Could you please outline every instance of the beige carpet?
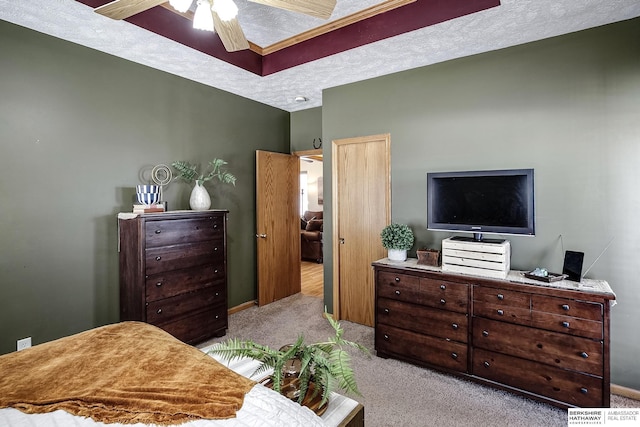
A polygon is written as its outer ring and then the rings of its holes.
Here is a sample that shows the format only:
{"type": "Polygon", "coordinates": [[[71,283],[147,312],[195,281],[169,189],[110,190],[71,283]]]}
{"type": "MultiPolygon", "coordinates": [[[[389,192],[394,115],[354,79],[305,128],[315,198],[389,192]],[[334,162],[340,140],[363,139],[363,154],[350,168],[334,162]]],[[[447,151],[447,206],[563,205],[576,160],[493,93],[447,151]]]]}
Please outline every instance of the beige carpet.
{"type": "MultiPolygon", "coordinates": [[[[368,358],[358,353],[351,352],[358,385],[364,397],[353,397],[365,406],[365,423],[366,427],[453,426],[515,426],[520,427],[567,426],[567,411],[441,373],[395,360],[378,358],[373,351],[374,339],[373,328],[349,322],[342,321],[346,339],[359,342],[372,350],[372,356],[368,358]]],[[[248,339],[276,348],[294,341],[301,332],[308,343],[323,340],[332,335],[332,329],[322,315],[324,309],[321,299],[297,294],[291,297],[263,307],[253,307],[229,316],[230,327],[225,338],[208,341],[205,345],[232,337],[248,339]]],[[[639,407],[640,402],[612,395],[612,407],[639,407]]]]}

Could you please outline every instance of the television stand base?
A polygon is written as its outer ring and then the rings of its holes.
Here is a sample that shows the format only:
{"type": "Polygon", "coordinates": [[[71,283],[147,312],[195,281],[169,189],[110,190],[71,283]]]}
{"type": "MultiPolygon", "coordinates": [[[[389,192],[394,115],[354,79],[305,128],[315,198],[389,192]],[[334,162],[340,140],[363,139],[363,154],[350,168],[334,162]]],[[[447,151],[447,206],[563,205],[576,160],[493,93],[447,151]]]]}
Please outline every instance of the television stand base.
{"type": "Polygon", "coordinates": [[[501,244],[507,240],[503,239],[495,239],[483,238],[481,234],[479,238],[473,237],[457,236],[451,237],[451,240],[457,241],[470,242],[486,243],[495,244],[501,244]]]}

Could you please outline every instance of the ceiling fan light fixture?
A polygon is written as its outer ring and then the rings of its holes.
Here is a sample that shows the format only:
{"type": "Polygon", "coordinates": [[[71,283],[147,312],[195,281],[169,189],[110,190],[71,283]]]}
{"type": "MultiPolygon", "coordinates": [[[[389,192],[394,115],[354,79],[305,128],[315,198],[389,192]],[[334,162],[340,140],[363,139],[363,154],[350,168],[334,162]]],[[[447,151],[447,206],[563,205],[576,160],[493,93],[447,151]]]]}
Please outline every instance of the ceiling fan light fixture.
{"type": "Polygon", "coordinates": [[[193,23],[193,28],[206,31],[214,32],[214,25],[210,2],[207,0],[198,0],[196,10],[194,14],[193,23]]]}
{"type": "Polygon", "coordinates": [[[193,1],[194,0],[169,0],[170,5],[176,10],[179,12],[184,13],[189,9],[193,1]]]}
{"type": "Polygon", "coordinates": [[[237,17],[238,12],[238,8],[233,0],[214,0],[212,10],[218,14],[219,18],[223,21],[230,21],[237,17]]]}

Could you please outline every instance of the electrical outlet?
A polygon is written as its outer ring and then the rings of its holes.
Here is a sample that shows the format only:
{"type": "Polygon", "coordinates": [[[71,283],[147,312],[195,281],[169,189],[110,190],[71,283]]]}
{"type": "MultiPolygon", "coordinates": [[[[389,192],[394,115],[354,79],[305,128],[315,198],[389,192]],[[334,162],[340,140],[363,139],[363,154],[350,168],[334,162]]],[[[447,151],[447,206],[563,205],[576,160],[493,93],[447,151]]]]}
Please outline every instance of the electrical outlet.
{"type": "Polygon", "coordinates": [[[32,341],[31,337],[26,337],[28,338],[21,339],[17,341],[17,351],[19,351],[23,350],[32,346],[32,341]]]}

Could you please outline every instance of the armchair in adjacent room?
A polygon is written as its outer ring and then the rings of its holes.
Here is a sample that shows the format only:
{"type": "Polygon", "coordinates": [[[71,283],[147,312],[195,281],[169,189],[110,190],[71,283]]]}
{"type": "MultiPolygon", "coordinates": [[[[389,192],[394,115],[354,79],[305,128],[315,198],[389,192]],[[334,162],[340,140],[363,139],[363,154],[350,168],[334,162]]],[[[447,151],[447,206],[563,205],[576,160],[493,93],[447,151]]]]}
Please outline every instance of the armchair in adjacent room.
{"type": "Polygon", "coordinates": [[[304,215],[301,218],[301,258],[304,260],[314,261],[318,263],[323,263],[323,245],[322,241],[323,229],[323,211],[305,211],[304,215]]]}

